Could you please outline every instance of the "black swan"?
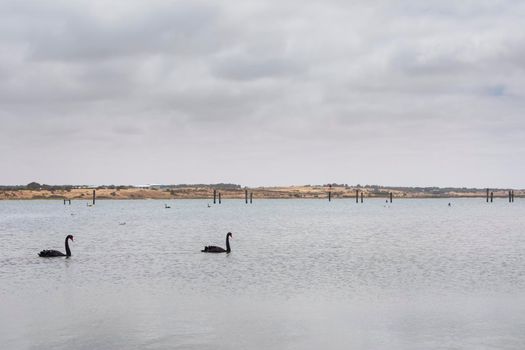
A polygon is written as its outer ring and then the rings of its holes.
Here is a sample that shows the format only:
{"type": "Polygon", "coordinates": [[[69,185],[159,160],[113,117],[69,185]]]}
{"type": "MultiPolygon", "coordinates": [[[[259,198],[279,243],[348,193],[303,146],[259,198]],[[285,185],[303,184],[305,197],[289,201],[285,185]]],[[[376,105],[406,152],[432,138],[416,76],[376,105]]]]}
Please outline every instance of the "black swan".
{"type": "Polygon", "coordinates": [[[39,257],[62,257],[64,256],[69,257],[71,256],[71,252],[69,246],[68,241],[70,238],[73,242],[74,241],[72,235],[68,235],[65,240],[65,244],[66,254],[56,250],[43,250],[39,253],[39,257]]]}
{"type": "Polygon", "coordinates": [[[223,247],[213,246],[205,246],[203,250],[201,250],[201,252],[212,253],[230,253],[231,251],[230,245],[229,242],[230,237],[232,237],[232,233],[230,232],[228,232],[226,236],[226,249],[221,248],[223,247]]]}

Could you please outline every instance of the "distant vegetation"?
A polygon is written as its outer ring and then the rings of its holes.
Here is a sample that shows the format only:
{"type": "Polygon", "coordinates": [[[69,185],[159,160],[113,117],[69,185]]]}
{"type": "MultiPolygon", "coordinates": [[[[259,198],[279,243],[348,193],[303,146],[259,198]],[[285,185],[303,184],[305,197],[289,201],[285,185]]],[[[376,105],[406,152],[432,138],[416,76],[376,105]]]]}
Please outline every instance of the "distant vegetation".
{"type": "MultiPolygon", "coordinates": [[[[27,190],[31,190],[35,191],[42,190],[54,191],[65,190],[69,190],[77,188],[85,188],[108,189],[117,190],[133,188],[139,188],[138,186],[128,185],[102,185],[98,186],[78,185],[54,185],[40,184],[36,182],[32,182],[26,185],[16,185],[12,186],[0,185],[0,190],[6,191],[27,190]]],[[[165,185],[150,185],[145,187],[149,188],[166,189],[189,188],[208,188],[222,190],[234,190],[241,189],[242,185],[227,183],[219,183],[215,184],[187,184],[165,185]]]]}
{"type": "MultiPolygon", "coordinates": [[[[153,190],[158,189],[168,191],[183,189],[212,189],[227,191],[237,191],[246,187],[238,184],[227,183],[207,184],[183,184],[135,186],[131,185],[104,185],[98,186],[76,185],[54,185],[40,184],[36,182],[32,182],[25,185],[20,185],[10,186],[0,185],[0,191],[14,191],[23,190],[40,191],[44,190],[49,191],[70,191],[73,189],[84,189],[88,188],[99,189],[107,189],[115,191],[119,191],[125,189],[148,188],[153,190]]],[[[363,186],[359,184],[355,185],[332,183],[331,184],[315,185],[304,185],[301,187],[310,188],[323,187],[342,188],[347,190],[355,188],[363,189],[370,194],[381,194],[390,191],[397,191],[409,194],[417,193],[436,196],[445,195],[453,192],[458,194],[465,193],[475,193],[484,192],[486,189],[471,188],[463,187],[459,188],[451,187],[413,187],[395,186],[367,185],[363,186]]],[[[505,191],[506,189],[491,188],[491,191],[505,191]]]]}
{"type": "MultiPolygon", "coordinates": [[[[484,191],[487,189],[483,188],[451,187],[415,187],[393,186],[369,185],[368,184],[363,186],[359,184],[355,185],[341,184],[333,183],[331,184],[325,184],[321,186],[326,187],[342,187],[346,189],[351,188],[356,188],[367,189],[371,193],[378,193],[392,190],[397,191],[408,193],[425,193],[438,195],[452,192],[461,193],[468,193],[484,191]]],[[[507,189],[491,188],[492,191],[505,190],[507,189]]],[[[312,187],[312,185],[307,185],[304,187],[312,187]]]]}
{"type": "MultiPolygon", "coordinates": [[[[439,194],[443,194],[451,192],[464,193],[468,193],[480,191],[485,191],[485,189],[469,188],[464,187],[460,188],[448,187],[411,187],[389,186],[370,185],[366,185],[362,187],[373,191],[390,190],[394,190],[409,193],[420,193],[439,194]]],[[[494,190],[499,190],[497,189],[491,189],[494,190]]]]}
{"type": "Polygon", "coordinates": [[[63,185],[54,185],[40,184],[36,182],[32,182],[26,185],[6,186],[0,185],[0,190],[8,191],[25,190],[31,190],[36,191],[41,190],[56,191],[63,190],[68,191],[74,188],[79,188],[83,186],[63,185]]]}
{"type": "Polygon", "coordinates": [[[166,185],[161,185],[157,187],[164,189],[177,188],[208,188],[224,190],[232,190],[241,189],[242,187],[241,185],[228,183],[219,183],[217,184],[188,184],[166,185]]]}

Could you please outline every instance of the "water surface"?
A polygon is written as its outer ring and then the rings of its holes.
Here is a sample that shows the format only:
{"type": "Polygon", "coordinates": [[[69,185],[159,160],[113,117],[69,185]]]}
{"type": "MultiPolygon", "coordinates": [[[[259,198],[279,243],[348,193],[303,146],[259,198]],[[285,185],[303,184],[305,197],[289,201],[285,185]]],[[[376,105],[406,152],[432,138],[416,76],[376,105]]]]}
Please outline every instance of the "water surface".
{"type": "Polygon", "coordinates": [[[353,200],[260,200],[249,206],[240,200],[226,200],[209,208],[204,200],[170,200],[171,209],[164,209],[164,201],[99,201],[93,208],[80,201],[64,206],[61,201],[0,201],[0,237],[3,254],[0,258],[0,338],[3,349],[97,349],[320,349],[525,349],[525,205],[519,200],[511,204],[501,199],[489,205],[482,199],[455,199],[395,200],[392,205],[376,198],[357,205],[353,200]],[[36,256],[41,249],[64,249],[63,242],[67,233],[75,236],[71,258],[42,259],[36,256]],[[224,245],[225,233],[233,231],[232,254],[200,254],[203,244],[224,245]]]}

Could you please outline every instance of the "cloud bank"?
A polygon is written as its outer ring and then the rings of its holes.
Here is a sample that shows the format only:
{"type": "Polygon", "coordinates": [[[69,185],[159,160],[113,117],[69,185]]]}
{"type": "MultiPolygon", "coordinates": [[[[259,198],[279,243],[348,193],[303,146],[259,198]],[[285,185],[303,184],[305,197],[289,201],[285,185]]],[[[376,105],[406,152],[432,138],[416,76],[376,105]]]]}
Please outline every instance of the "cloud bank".
{"type": "Polygon", "coordinates": [[[298,184],[337,182],[361,184],[524,187],[525,131],[524,103],[525,85],[525,4],[520,1],[308,1],[170,1],[6,1],[0,2],[0,154],[4,164],[0,183],[16,184],[34,181],[49,183],[194,183],[233,182],[247,185],[298,184]]]}

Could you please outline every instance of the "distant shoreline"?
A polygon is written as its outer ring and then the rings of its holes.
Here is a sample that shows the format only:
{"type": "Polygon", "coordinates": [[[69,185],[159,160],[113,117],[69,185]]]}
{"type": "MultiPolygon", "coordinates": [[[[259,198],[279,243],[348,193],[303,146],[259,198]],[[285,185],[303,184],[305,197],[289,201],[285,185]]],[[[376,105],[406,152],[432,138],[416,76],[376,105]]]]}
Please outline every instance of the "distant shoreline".
{"type": "MultiPolygon", "coordinates": [[[[330,190],[332,199],[354,199],[358,190],[360,199],[362,193],[364,198],[388,198],[390,194],[395,198],[486,198],[486,189],[432,188],[393,188],[375,186],[361,187],[353,186],[298,186],[278,187],[236,188],[209,185],[207,186],[182,186],[150,188],[127,187],[123,186],[91,187],[75,187],[64,189],[59,189],[52,187],[35,189],[19,188],[0,188],[0,200],[40,200],[44,199],[55,200],[92,200],[93,190],[96,190],[96,200],[113,199],[117,200],[142,199],[208,199],[213,201],[213,193],[221,194],[221,199],[245,199],[246,190],[249,197],[252,193],[254,199],[327,199],[330,190]]],[[[502,189],[492,189],[494,198],[508,198],[508,190],[502,189]]],[[[514,197],[525,197],[525,190],[514,190],[514,197]]]]}

